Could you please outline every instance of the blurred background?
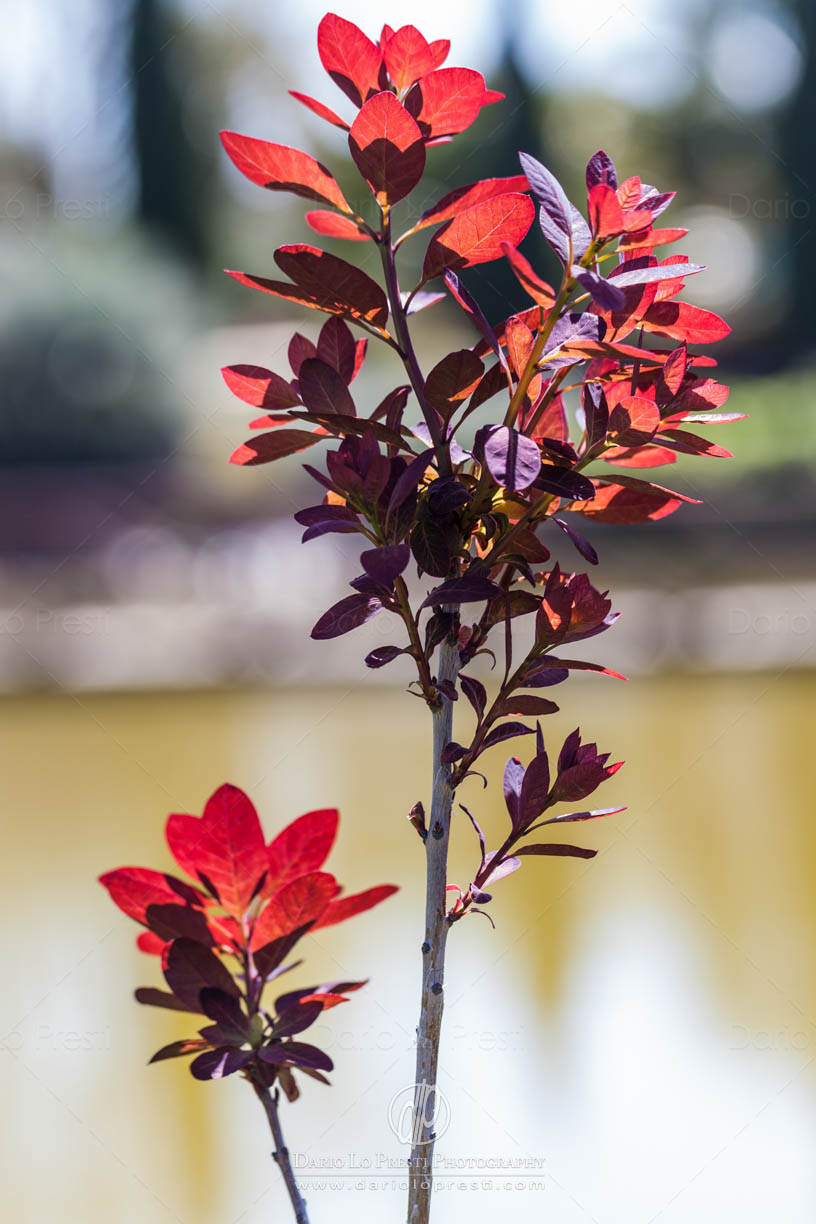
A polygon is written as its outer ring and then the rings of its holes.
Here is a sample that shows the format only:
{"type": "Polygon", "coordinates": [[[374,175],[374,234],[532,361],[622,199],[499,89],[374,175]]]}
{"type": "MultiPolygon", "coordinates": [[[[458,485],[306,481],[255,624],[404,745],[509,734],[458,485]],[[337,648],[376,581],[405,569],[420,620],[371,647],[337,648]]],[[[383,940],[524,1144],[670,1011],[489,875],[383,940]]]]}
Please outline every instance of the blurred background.
{"type": "MultiPolygon", "coordinates": [[[[376,915],[311,938],[309,978],[373,975],[365,994],[328,1015],[321,1039],[339,1064],[331,1090],[311,1083],[287,1121],[315,1221],[402,1220],[401,1143],[388,1124],[389,1105],[412,1082],[422,856],[403,814],[427,792],[426,719],[402,693],[409,671],[363,672],[361,656],[393,633],[382,619],[331,646],[307,640],[315,617],[345,590],[354,554],[333,536],[301,548],[291,512],[313,499],[297,460],[244,471],[226,462],[245,434],[248,409],[229,395],[217,371],[224,363],[260,363],[284,373],[292,326],[314,337],[317,323],[222,276],[224,266],[269,275],[276,245],[311,240],[299,201],[252,187],[221,154],[216,132],[225,127],[311,150],[356,198],[342,137],[287,96],[289,86],[349,109],[318,63],[314,34],[324,6],[309,0],[288,7],[242,0],[0,0],[0,269],[0,742],[5,790],[1,1165],[8,1216],[23,1221],[256,1222],[288,1218],[259,1108],[243,1084],[195,1085],[181,1063],[145,1069],[150,1053],[184,1031],[171,1015],[136,1008],[130,989],[159,979],[94,878],[117,864],[170,865],[161,834],[167,811],[196,810],[225,778],[250,791],[270,833],[305,809],[338,804],[345,822],[332,867],[350,889],[393,879],[403,891],[376,915]]],[[[558,173],[578,203],[587,156],[604,146],[622,171],[679,193],[666,222],[691,229],[680,249],[709,269],[692,284],[694,302],[728,316],[734,335],[715,352],[744,422],[718,436],[738,457],[674,466],[667,482],[705,501],[658,525],[591,531],[602,558],[597,578],[625,615],[594,654],[631,680],[572,679],[546,732],[556,746],[576,723],[628,765],[603,795],[629,809],[578,840],[601,847],[596,861],[530,864],[494,898],[496,928],[466,922],[453,931],[442,1084],[453,1123],[440,1142],[439,1224],[471,1220],[479,1195],[521,1224],[662,1224],[814,1220],[816,1101],[816,840],[811,801],[816,650],[815,188],[811,138],[816,120],[816,8],[805,1],[521,0],[511,9],[490,0],[452,7],[354,0],[340,11],[375,37],[384,19],[454,40],[449,63],[475,66],[508,95],[451,146],[433,149],[418,208],[459,183],[516,172],[515,149],[528,149],[558,173]]],[[[474,339],[446,302],[419,317],[416,334],[427,362],[474,339]]],[[[523,305],[515,280],[490,264],[466,278],[493,320],[523,305]]],[[[402,379],[388,354],[371,353],[364,376],[368,404],[402,379]]],[[[495,841],[503,822],[499,788],[464,792],[495,841]]],[[[476,849],[467,829],[456,829],[451,876],[468,880],[476,849]]],[[[549,251],[531,233],[523,249],[547,274],[549,251]]],[[[406,248],[406,265],[421,260],[422,242],[406,248]]]]}

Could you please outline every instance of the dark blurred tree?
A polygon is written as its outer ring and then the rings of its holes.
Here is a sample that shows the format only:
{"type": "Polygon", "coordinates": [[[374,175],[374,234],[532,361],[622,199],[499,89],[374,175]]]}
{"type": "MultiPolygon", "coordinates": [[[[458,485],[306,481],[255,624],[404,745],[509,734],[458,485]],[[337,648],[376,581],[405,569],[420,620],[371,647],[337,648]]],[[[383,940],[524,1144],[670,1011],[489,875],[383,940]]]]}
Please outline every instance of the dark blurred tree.
{"type": "Polygon", "coordinates": [[[202,267],[206,260],[206,218],[204,173],[199,159],[184,130],[183,82],[179,78],[180,60],[177,27],[167,14],[160,0],[134,0],[132,20],[131,61],[134,106],[134,141],[140,184],[138,212],[142,222],[197,267],[202,267]]]}
{"type": "Polygon", "coordinates": [[[784,164],[790,201],[790,238],[791,280],[790,313],[784,321],[783,345],[789,358],[813,349],[816,338],[816,304],[813,299],[816,280],[816,174],[814,170],[814,132],[816,128],[816,4],[811,0],[789,0],[789,7],[799,26],[803,66],[801,79],[790,104],[779,112],[779,147],[784,164]]]}

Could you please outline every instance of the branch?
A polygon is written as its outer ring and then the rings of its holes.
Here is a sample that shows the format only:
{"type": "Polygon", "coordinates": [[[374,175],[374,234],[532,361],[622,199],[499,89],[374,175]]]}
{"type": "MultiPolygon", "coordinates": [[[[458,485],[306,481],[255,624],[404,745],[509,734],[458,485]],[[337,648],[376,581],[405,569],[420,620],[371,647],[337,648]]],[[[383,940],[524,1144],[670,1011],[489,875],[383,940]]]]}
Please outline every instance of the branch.
{"type": "Polygon", "coordinates": [[[279,1116],[278,1106],[279,1094],[277,1088],[273,1094],[267,1086],[252,1078],[251,1082],[256,1093],[266,1112],[275,1145],[272,1155],[280,1170],[287,1189],[294,1213],[296,1224],[309,1224],[308,1216],[305,1202],[300,1193],[290,1160],[288,1148],[286,1147],[279,1116]]]}

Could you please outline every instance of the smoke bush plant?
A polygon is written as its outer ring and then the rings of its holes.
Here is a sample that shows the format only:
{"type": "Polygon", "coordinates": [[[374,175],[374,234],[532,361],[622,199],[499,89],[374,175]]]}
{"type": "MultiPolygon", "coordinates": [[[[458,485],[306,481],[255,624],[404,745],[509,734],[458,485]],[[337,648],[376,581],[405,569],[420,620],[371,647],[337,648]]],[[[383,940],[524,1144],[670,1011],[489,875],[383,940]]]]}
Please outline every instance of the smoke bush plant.
{"type": "MultiPolygon", "coordinates": [[[[351,593],[320,616],[311,637],[331,640],[384,613],[394,619],[395,640],[368,653],[366,666],[411,665],[410,689],[429,706],[432,724],[432,784],[428,817],[421,802],[409,814],[426,850],[426,900],[417,1045],[414,1143],[409,1162],[408,1224],[427,1224],[430,1213],[434,1135],[424,1107],[436,1086],[448,933],[465,916],[486,911],[494,886],[530,856],[593,856],[593,849],[542,839],[542,831],[623,810],[585,806],[588,799],[620,766],[574,730],[551,761],[539,721],[558,709],[549,692],[577,670],[616,675],[600,664],[572,659],[570,645],[607,630],[616,618],[609,599],[588,577],[550,560],[555,544],[593,567],[599,560],[583,529],[593,523],[629,524],[660,520],[693,499],[651,479],[649,469],[674,464],[678,455],[729,457],[695,430],[740,419],[719,411],[729,392],[710,375],[715,362],[697,348],[729,334],[721,318],[678,297],[699,266],[663,251],[687,232],[657,225],[674,196],[631,177],[620,182],[611,157],[599,150],[586,165],[586,214],[579,211],[550,172],[527,151],[520,152],[521,174],[455,187],[421,212],[413,202],[435,145],[450,141],[502,98],[472,69],[445,66],[449,42],[427,41],[414,27],[384,28],[377,43],[348,21],[329,13],[319,24],[318,49],[323,67],[355,110],[351,121],[301,92],[292,96],[337,129],[361,180],[358,206],[352,208],[329,170],[304,152],[232,132],[222,132],[223,146],[239,171],[262,188],[293,193],[319,206],[305,215],[316,234],[355,243],[367,266],[382,264],[377,279],[354,263],[306,243],[283,245],[273,255],[282,278],[232,271],[241,284],[328,316],[315,343],[295,332],[288,348],[292,379],[257,366],[229,366],[222,372],[231,391],[257,411],[251,439],[234,451],[232,463],[254,467],[310,449],[324,461],[304,465],[323,493],[319,502],[295,514],[307,542],[333,532],[362,536],[361,573],[350,580],[351,593]],[[527,767],[512,756],[503,776],[510,831],[497,849],[489,850],[475,815],[465,808],[479,848],[467,888],[448,884],[448,843],[454,796],[488,751],[502,742],[531,734],[535,748],[527,767]],[[448,354],[426,371],[412,340],[412,317],[448,296],[455,299],[473,330],[474,344],[448,354]],[[476,264],[506,259],[531,304],[495,325],[487,320],[461,274],[476,264]],[[372,339],[390,349],[405,378],[372,410],[361,412],[355,383],[372,339]],[[517,248],[536,219],[559,264],[561,278],[551,285],[517,248]],[[419,281],[407,290],[400,283],[397,258],[408,241],[426,244],[419,281]],[[481,654],[492,658],[498,679],[492,694],[469,669],[481,654]],[[473,710],[454,739],[451,713],[461,695],[473,710]],[[532,643],[519,658],[516,625],[532,621],[532,643]]],[[[240,1031],[233,994],[200,1039],[215,1043],[192,1064],[209,1070],[272,1066],[284,1088],[287,1018],[271,1020],[257,1055],[223,1041],[223,1027],[240,1031]]],[[[199,923],[201,900],[185,911],[186,921],[199,923]]],[[[316,1009],[322,991],[298,1007],[316,1009]]]]}

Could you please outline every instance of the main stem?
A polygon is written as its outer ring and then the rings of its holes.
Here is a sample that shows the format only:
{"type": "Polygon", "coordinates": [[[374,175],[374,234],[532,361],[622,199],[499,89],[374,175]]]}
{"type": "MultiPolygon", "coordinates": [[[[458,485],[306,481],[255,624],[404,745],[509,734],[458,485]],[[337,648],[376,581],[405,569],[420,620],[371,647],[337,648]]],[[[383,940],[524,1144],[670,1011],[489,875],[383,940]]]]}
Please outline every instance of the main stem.
{"type": "MultiPolygon", "coordinates": [[[[434,1128],[437,1111],[437,1073],[444,999],[444,973],[446,942],[449,925],[447,921],[447,866],[452,800],[451,768],[442,763],[442,751],[452,738],[452,702],[440,693],[440,703],[432,709],[433,727],[433,745],[432,800],[426,848],[426,892],[425,939],[422,948],[422,976],[421,1007],[417,1033],[417,1049],[411,1154],[409,1164],[409,1192],[407,1224],[429,1224],[433,1177],[434,1128]]],[[[454,638],[445,640],[440,647],[438,680],[455,682],[459,667],[458,644],[454,638]]]]}
{"type": "Polygon", "coordinates": [[[287,1189],[294,1213],[296,1224],[310,1224],[305,1202],[300,1193],[285,1142],[279,1116],[277,1091],[273,1094],[269,1088],[253,1079],[253,1087],[266,1112],[275,1145],[272,1155],[280,1170],[287,1189]]]}

